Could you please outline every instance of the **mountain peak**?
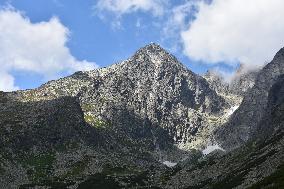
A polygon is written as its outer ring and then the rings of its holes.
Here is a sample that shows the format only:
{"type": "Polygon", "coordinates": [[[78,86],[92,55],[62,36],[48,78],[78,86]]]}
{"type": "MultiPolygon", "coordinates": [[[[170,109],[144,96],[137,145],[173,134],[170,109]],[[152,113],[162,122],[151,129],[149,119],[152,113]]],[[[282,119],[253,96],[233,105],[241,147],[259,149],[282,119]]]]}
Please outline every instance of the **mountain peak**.
{"type": "MultiPolygon", "coordinates": [[[[276,54],[273,59],[274,62],[278,60],[281,60],[283,59],[284,55],[284,47],[280,49],[276,54]]],[[[281,62],[283,61],[279,61],[281,62]]]]}
{"type": "Polygon", "coordinates": [[[151,63],[158,65],[167,63],[170,65],[174,64],[181,65],[179,62],[176,57],[175,57],[166,50],[156,43],[151,43],[141,48],[133,55],[131,59],[136,61],[134,62],[138,62],[151,63]]]}
{"type": "Polygon", "coordinates": [[[146,49],[151,50],[149,49],[153,50],[156,49],[157,50],[161,50],[161,49],[165,50],[157,43],[152,42],[150,43],[140,49],[146,49]]]}
{"type": "Polygon", "coordinates": [[[170,55],[167,51],[158,44],[156,43],[151,43],[139,49],[136,53],[137,55],[137,53],[148,54],[148,55],[153,54],[160,54],[158,53],[166,54],[170,55]]]}

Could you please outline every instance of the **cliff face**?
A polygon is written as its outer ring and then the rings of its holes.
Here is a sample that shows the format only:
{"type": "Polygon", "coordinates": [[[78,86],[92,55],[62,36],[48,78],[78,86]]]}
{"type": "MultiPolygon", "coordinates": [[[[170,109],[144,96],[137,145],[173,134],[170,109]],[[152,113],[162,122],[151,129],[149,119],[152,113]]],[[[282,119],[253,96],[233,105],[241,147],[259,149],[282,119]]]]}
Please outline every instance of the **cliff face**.
{"type": "Polygon", "coordinates": [[[232,149],[237,147],[243,144],[249,140],[257,131],[257,126],[265,115],[268,101],[268,97],[269,91],[280,75],[284,73],[284,49],[281,49],[275,56],[273,60],[262,69],[258,74],[256,78],[255,84],[244,96],[244,98],[240,106],[237,111],[233,114],[228,122],[223,126],[218,129],[216,133],[216,138],[222,145],[224,147],[228,149],[232,149]]]}

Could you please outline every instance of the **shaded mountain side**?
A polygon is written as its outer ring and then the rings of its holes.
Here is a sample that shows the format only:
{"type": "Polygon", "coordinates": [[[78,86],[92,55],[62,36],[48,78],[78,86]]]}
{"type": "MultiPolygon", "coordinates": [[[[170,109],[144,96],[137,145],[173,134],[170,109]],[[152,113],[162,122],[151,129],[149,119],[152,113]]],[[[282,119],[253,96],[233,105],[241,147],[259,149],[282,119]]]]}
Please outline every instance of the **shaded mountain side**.
{"type": "MultiPolygon", "coordinates": [[[[182,167],[176,167],[177,170],[172,172],[169,180],[167,181],[166,188],[196,188],[200,189],[205,188],[218,189],[237,188],[241,189],[250,187],[257,183],[261,183],[278,172],[283,170],[284,160],[283,162],[284,154],[283,156],[284,144],[284,135],[282,131],[268,140],[264,143],[252,144],[254,143],[248,144],[229,153],[224,155],[222,152],[215,152],[203,158],[199,159],[194,163],[191,161],[182,167]]],[[[269,179],[269,184],[278,184],[283,181],[279,180],[282,175],[278,175],[278,179],[269,179]]],[[[262,184],[258,186],[266,186],[262,184]]]]}
{"type": "Polygon", "coordinates": [[[78,99],[71,97],[62,97],[57,99],[44,101],[32,102],[22,102],[16,101],[8,94],[2,93],[0,100],[0,110],[1,140],[0,138],[1,146],[5,152],[6,148],[15,152],[33,150],[43,151],[52,149],[62,145],[65,143],[82,142],[90,143],[97,146],[102,139],[101,139],[97,130],[89,126],[85,121],[83,113],[80,106],[78,99]]]}
{"type": "Polygon", "coordinates": [[[258,129],[255,136],[248,142],[240,148],[235,149],[228,153],[225,153],[221,151],[216,151],[208,156],[181,164],[181,167],[177,167],[173,175],[168,181],[165,188],[209,188],[216,189],[239,188],[282,188],[284,183],[283,182],[284,150],[284,100],[283,96],[284,88],[284,77],[282,74],[270,89],[267,102],[266,114],[257,126],[258,129]]]}
{"type": "Polygon", "coordinates": [[[276,82],[271,88],[269,92],[267,106],[265,110],[265,114],[260,122],[260,123],[257,128],[257,132],[255,132],[253,137],[252,140],[265,140],[271,136],[275,135],[277,132],[281,132],[282,129],[283,131],[284,124],[283,126],[284,120],[284,74],[280,75],[276,82]]]}
{"type": "Polygon", "coordinates": [[[246,93],[242,102],[240,106],[234,113],[231,117],[230,120],[216,131],[215,136],[216,140],[226,149],[232,149],[237,147],[243,144],[249,140],[253,136],[257,130],[257,126],[260,122],[266,113],[266,109],[268,98],[269,91],[272,86],[277,80],[280,75],[284,73],[284,49],[281,49],[275,56],[273,60],[262,69],[257,76],[254,86],[246,93]]]}
{"type": "Polygon", "coordinates": [[[83,112],[80,106],[79,101],[76,97],[62,97],[52,100],[29,102],[24,102],[16,101],[10,93],[0,93],[0,131],[1,135],[0,142],[0,184],[0,188],[11,188],[20,186],[20,185],[33,187],[43,185],[47,186],[57,184],[63,184],[72,185],[83,182],[88,176],[99,173],[104,170],[114,169],[114,175],[117,167],[128,172],[125,176],[126,179],[134,173],[139,175],[153,167],[154,172],[165,168],[159,160],[165,158],[159,154],[164,150],[164,154],[171,153],[181,157],[187,153],[174,148],[167,132],[160,127],[146,123],[130,112],[124,111],[120,111],[113,114],[114,120],[107,123],[99,121],[91,125],[85,121],[83,112]],[[153,142],[155,133],[157,139],[153,142]],[[156,150],[159,145],[159,151],[156,150]]]}

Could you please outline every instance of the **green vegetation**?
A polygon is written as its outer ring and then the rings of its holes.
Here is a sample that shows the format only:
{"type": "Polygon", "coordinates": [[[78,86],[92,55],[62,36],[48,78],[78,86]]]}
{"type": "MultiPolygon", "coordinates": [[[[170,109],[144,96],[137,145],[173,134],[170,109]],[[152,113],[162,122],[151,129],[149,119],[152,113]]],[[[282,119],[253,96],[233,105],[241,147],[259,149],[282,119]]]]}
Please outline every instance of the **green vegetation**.
{"type": "Polygon", "coordinates": [[[39,183],[25,184],[22,185],[18,188],[21,189],[25,189],[38,188],[42,188],[39,186],[43,186],[43,188],[47,188],[46,187],[53,189],[64,189],[69,188],[67,187],[75,184],[75,182],[71,181],[62,180],[58,179],[52,179],[50,180],[44,180],[39,183]]]}
{"type": "Polygon", "coordinates": [[[182,170],[183,169],[179,166],[175,166],[177,167],[169,168],[167,170],[161,174],[160,179],[160,183],[164,185],[165,183],[166,185],[167,181],[169,181],[171,177],[175,176],[178,172],[182,170]]]}
{"type": "MultiPolygon", "coordinates": [[[[242,165],[237,169],[232,171],[230,175],[223,179],[218,182],[217,182],[212,185],[212,189],[222,189],[233,188],[237,186],[242,184],[245,177],[250,170],[258,165],[259,165],[267,160],[267,158],[275,154],[276,152],[277,151],[273,150],[262,156],[254,156],[252,155],[256,155],[253,153],[249,155],[249,156],[251,160],[248,160],[244,161],[242,165]]],[[[241,163],[241,156],[239,160],[241,163]]],[[[241,155],[244,156],[244,154],[241,155]]]]}
{"type": "Polygon", "coordinates": [[[68,173],[63,177],[73,177],[80,176],[80,175],[87,167],[90,160],[87,158],[81,161],[76,162],[70,166],[71,168],[70,172],[69,170],[68,173]]]}
{"type": "Polygon", "coordinates": [[[0,175],[4,174],[5,172],[4,163],[5,165],[5,157],[4,159],[2,155],[0,155],[0,175]]]}
{"type": "Polygon", "coordinates": [[[53,153],[45,153],[47,154],[33,155],[23,159],[22,161],[22,165],[26,168],[28,169],[27,172],[29,179],[29,180],[34,181],[44,180],[47,179],[52,172],[53,168],[53,164],[55,160],[55,154],[53,153]]]}
{"type": "Polygon", "coordinates": [[[78,186],[78,189],[98,188],[105,189],[127,188],[158,188],[156,187],[151,187],[149,183],[148,184],[149,179],[149,177],[148,179],[149,173],[146,171],[139,171],[125,166],[121,167],[113,167],[109,165],[105,165],[102,172],[101,173],[97,173],[91,176],[85,181],[78,186]],[[124,186],[121,185],[121,183],[124,183],[124,186]]]}
{"type": "Polygon", "coordinates": [[[4,174],[6,172],[4,168],[2,167],[0,167],[0,175],[4,174]]]}
{"type": "Polygon", "coordinates": [[[137,173],[141,172],[133,167],[125,166],[122,167],[118,166],[120,167],[115,167],[108,164],[107,164],[103,166],[103,170],[102,173],[108,175],[124,175],[135,174],[139,174],[137,173]]]}
{"type": "Polygon", "coordinates": [[[106,128],[110,125],[109,124],[102,120],[100,120],[96,118],[92,115],[88,114],[85,114],[84,117],[85,121],[88,123],[92,126],[96,128],[106,128]]]}
{"type": "Polygon", "coordinates": [[[73,141],[69,142],[68,142],[57,144],[55,148],[56,150],[56,151],[60,152],[64,152],[76,149],[77,148],[79,144],[77,142],[73,141]]]}
{"type": "Polygon", "coordinates": [[[85,112],[87,112],[92,111],[96,108],[94,104],[83,103],[81,106],[82,110],[85,112]]]}
{"type": "Polygon", "coordinates": [[[217,117],[209,117],[209,121],[212,122],[217,122],[219,118],[217,117]]]}
{"type": "Polygon", "coordinates": [[[277,189],[284,188],[284,164],[282,164],[276,172],[275,172],[271,175],[265,178],[259,182],[250,187],[249,189],[257,189],[261,188],[272,189],[277,189]]]}
{"type": "Polygon", "coordinates": [[[246,171],[240,172],[239,173],[235,172],[234,172],[230,175],[225,178],[219,182],[215,183],[210,187],[213,189],[224,189],[233,188],[241,184],[242,184],[242,183],[247,172],[246,171]]]}

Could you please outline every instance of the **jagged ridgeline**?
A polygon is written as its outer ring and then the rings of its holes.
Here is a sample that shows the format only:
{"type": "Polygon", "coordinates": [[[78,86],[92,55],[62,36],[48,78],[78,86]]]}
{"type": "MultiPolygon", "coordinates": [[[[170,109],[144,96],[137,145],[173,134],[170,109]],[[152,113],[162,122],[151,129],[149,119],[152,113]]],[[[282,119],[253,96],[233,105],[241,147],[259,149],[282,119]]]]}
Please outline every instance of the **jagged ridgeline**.
{"type": "MultiPolygon", "coordinates": [[[[0,92],[0,188],[170,188],[245,188],[249,186],[258,187],[271,182],[271,178],[281,179],[283,171],[283,140],[282,127],[283,115],[282,80],[277,78],[282,74],[284,58],[278,54],[274,60],[262,70],[238,75],[231,84],[209,71],[203,78],[189,70],[172,55],[156,44],[149,44],[139,50],[127,60],[109,67],[85,72],[78,72],[68,77],[49,82],[36,89],[4,93],[0,92]],[[235,120],[242,120],[242,110],[256,106],[253,99],[260,99],[262,111],[261,116],[252,108],[250,116],[238,124],[235,120]],[[262,93],[256,98],[250,98],[254,91],[260,90],[259,84],[268,79],[269,83],[263,87],[262,93]],[[245,120],[258,120],[253,126],[245,120]],[[221,150],[210,153],[212,146],[221,150]],[[245,140],[236,140],[244,136],[239,133],[245,133],[245,140]],[[225,153],[222,148],[232,151],[225,153]],[[239,109],[234,113],[232,112],[240,105],[239,109]],[[240,144],[244,148],[237,148],[240,144]],[[273,71],[273,80],[270,76],[273,71]]],[[[279,181],[275,185],[282,185],[279,181]]]]}

